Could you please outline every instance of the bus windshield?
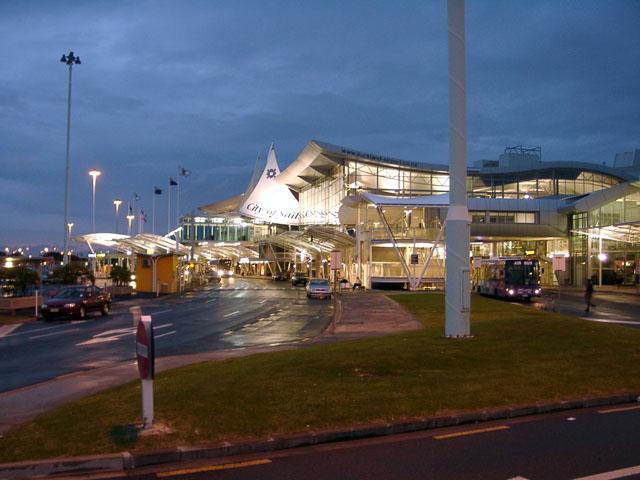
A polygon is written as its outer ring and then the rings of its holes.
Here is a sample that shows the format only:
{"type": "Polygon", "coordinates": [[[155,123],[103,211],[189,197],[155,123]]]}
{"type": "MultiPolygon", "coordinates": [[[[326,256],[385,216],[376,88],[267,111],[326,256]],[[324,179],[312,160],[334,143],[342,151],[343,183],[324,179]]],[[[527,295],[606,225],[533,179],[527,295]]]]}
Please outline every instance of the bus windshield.
{"type": "Polygon", "coordinates": [[[540,282],[539,268],[539,264],[537,260],[512,260],[506,262],[505,269],[505,283],[509,285],[537,286],[540,282]]]}

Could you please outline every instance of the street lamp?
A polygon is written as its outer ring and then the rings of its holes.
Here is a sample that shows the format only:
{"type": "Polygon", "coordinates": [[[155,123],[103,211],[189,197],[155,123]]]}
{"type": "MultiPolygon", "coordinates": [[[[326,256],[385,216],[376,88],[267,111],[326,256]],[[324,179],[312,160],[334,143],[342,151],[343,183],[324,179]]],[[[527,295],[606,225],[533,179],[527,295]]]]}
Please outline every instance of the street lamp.
{"type": "Polygon", "coordinates": [[[131,233],[132,223],[135,217],[133,217],[135,216],[130,214],[126,217],[128,221],[128,235],[131,236],[131,233]]]}
{"type": "MultiPolygon", "coordinates": [[[[68,55],[62,55],[60,61],[69,66],[68,95],[67,129],[66,142],[66,156],[65,179],[64,212],[64,227],[66,230],[68,223],[68,210],[70,171],[70,132],[71,110],[71,96],[72,74],[72,66],[75,64],[81,64],[80,58],[75,56],[71,50],[68,55]]],[[[63,264],[66,265],[69,261],[67,252],[68,246],[68,237],[66,234],[64,240],[63,264]]]]}
{"type": "Polygon", "coordinates": [[[93,233],[96,233],[95,216],[95,203],[96,181],[97,177],[101,175],[101,172],[97,170],[92,170],[88,172],[92,179],[92,223],[93,233]]]}
{"type": "MultiPolygon", "coordinates": [[[[74,223],[72,222],[70,222],[66,224],[67,228],[67,234],[66,239],[70,240],[69,241],[70,243],[71,236],[71,232],[74,225],[74,223]]],[[[68,253],[65,249],[64,255],[67,256],[68,253]]],[[[65,243],[66,245],[66,242],[65,243]]]]}
{"type": "Polygon", "coordinates": [[[115,207],[115,232],[117,235],[118,231],[118,214],[119,208],[122,203],[122,200],[118,199],[112,200],[115,207]]]}

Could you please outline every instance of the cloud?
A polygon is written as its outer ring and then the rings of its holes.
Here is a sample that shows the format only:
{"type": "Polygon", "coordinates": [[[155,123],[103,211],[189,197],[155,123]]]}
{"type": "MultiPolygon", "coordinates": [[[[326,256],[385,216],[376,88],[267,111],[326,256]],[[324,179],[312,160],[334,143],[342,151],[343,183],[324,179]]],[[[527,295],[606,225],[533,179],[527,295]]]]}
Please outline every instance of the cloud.
{"type": "MultiPolygon", "coordinates": [[[[0,244],[59,236],[63,207],[68,69],[58,59],[70,50],[81,56],[82,64],[74,67],[71,134],[71,213],[78,233],[89,230],[91,187],[86,171],[97,166],[103,171],[97,187],[97,228],[111,230],[114,220],[113,197],[129,201],[137,191],[147,212],[151,207],[153,185],[165,186],[180,164],[195,172],[184,184],[182,205],[189,210],[243,191],[251,176],[256,155],[275,141],[282,168],[292,161],[311,138],[411,160],[446,163],[448,156],[448,114],[446,4],[442,2],[242,2],[191,1],[187,2],[0,2],[0,41],[16,60],[6,65],[0,83],[0,188],[10,212],[4,213],[0,244]]],[[[636,26],[640,5],[634,1],[574,1],[561,3],[497,1],[467,3],[467,50],[469,159],[495,158],[507,144],[541,145],[546,160],[611,160],[615,152],[637,147],[640,134],[639,94],[640,66],[635,58],[640,45],[640,33],[636,26]]],[[[157,218],[166,218],[166,196],[156,199],[157,218]]]]}

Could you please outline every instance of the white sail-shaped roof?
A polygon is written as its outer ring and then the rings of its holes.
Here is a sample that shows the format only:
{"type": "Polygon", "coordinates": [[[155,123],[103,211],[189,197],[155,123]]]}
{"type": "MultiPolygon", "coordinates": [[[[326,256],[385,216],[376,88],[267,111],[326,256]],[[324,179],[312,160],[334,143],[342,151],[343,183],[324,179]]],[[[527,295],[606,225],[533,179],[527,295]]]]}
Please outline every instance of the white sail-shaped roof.
{"type": "Polygon", "coordinates": [[[274,144],[271,144],[266,165],[259,180],[240,208],[241,213],[250,217],[272,223],[290,225],[299,224],[300,214],[299,203],[287,186],[277,183],[276,178],[280,172],[276,157],[274,144]]]}

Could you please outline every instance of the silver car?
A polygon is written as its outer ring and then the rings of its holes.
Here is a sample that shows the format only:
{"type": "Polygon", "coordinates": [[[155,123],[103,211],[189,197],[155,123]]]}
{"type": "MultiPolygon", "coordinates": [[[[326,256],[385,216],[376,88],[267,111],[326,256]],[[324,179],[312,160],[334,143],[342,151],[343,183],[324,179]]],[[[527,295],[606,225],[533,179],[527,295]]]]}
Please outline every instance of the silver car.
{"type": "Polygon", "coordinates": [[[329,298],[330,300],[332,294],[331,287],[328,280],[319,278],[313,278],[307,283],[306,288],[306,292],[307,298],[329,298]]]}

